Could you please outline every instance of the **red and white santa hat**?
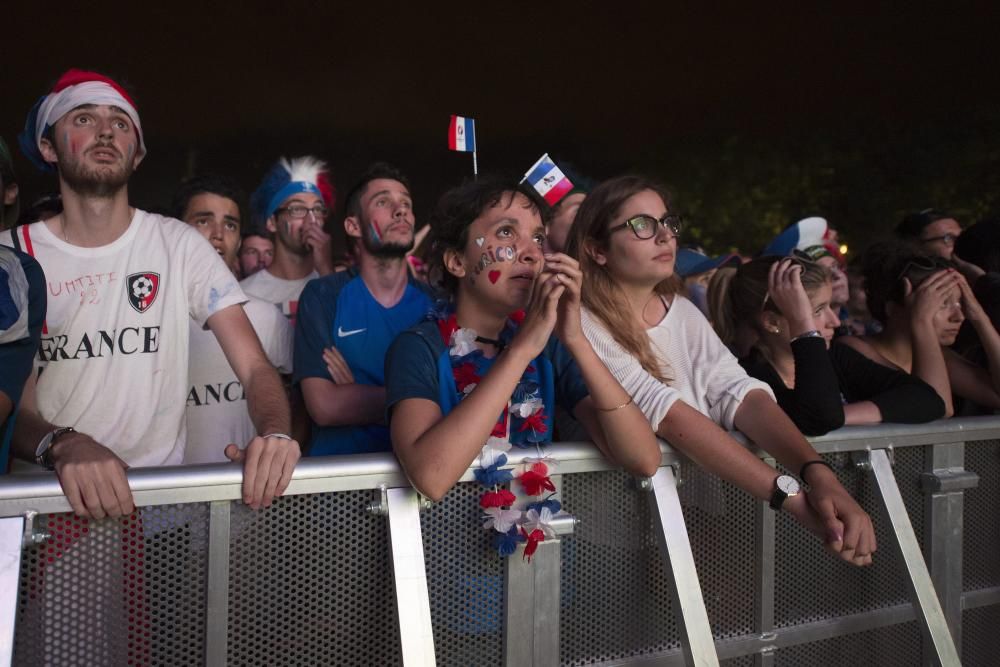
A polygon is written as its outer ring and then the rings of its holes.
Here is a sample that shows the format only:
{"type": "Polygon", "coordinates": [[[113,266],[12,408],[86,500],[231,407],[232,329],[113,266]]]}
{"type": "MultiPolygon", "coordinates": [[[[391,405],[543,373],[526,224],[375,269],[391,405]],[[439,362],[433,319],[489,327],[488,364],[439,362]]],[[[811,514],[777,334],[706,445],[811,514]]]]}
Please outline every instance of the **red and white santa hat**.
{"type": "Polygon", "coordinates": [[[82,105],[88,104],[117,106],[131,118],[140,140],[136,155],[141,158],[147,153],[138,112],[132,99],[120,85],[109,77],[93,72],[76,69],[70,69],[61,76],[50,93],[41,97],[29,112],[23,132],[19,136],[19,142],[24,153],[36,166],[44,171],[51,171],[52,167],[42,156],[40,142],[52,126],[65,114],[82,105]]]}

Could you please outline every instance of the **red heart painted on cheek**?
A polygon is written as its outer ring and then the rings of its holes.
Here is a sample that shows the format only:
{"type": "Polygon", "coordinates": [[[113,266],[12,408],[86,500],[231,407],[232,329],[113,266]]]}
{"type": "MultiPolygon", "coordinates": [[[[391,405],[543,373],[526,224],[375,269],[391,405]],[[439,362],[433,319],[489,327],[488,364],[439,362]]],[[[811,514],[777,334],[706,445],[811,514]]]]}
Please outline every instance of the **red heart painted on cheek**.
{"type": "Polygon", "coordinates": [[[488,273],[488,277],[491,283],[495,284],[501,275],[499,271],[493,270],[488,273]]]}

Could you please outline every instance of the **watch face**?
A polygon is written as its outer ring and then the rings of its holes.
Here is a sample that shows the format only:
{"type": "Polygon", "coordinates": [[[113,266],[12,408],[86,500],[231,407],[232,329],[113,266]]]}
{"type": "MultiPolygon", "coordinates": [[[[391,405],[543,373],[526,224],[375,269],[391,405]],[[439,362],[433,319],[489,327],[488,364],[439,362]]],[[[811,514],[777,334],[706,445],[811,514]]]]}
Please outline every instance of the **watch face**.
{"type": "Polygon", "coordinates": [[[800,491],[800,484],[795,478],[788,475],[782,475],[777,478],[776,483],[777,487],[783,492],[789,496],[797,495],[800,491]]]}

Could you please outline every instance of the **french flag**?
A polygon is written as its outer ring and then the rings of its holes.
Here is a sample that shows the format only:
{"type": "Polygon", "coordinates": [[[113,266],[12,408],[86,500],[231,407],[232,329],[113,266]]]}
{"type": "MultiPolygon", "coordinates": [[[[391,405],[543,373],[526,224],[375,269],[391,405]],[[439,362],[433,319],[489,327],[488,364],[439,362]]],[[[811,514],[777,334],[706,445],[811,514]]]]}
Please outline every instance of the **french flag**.
{"type": "Polygon", "coordinates": [[[475,126],[474,119],[451,115],[449,130],[449,149],[454,151],[467,152],[476,152],[475,133],[475,126]]]}
{"type": "Polygon", "coordinates": [[[573,184],[563,173],[546,153],[525,173],[525,178],[529,183],[550,206],[554,206],[568,193],[572,190],[573,184]]]}

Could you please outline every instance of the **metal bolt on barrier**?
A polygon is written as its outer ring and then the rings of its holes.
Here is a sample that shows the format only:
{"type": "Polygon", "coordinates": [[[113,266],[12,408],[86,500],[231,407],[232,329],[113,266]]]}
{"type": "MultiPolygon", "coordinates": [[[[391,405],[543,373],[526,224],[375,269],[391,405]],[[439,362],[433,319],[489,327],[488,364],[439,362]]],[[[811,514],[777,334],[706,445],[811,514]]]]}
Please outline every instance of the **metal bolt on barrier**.
{"type": "Polygon", "coordinates": [[[42,544],[52,538],[51,534],[37,529],[37,522],[38,512],[33,510],[29,510],[24,513],[25,522],[24,523],[24,530],[22,542],[22,548],[26,548],[42,544]]]}

